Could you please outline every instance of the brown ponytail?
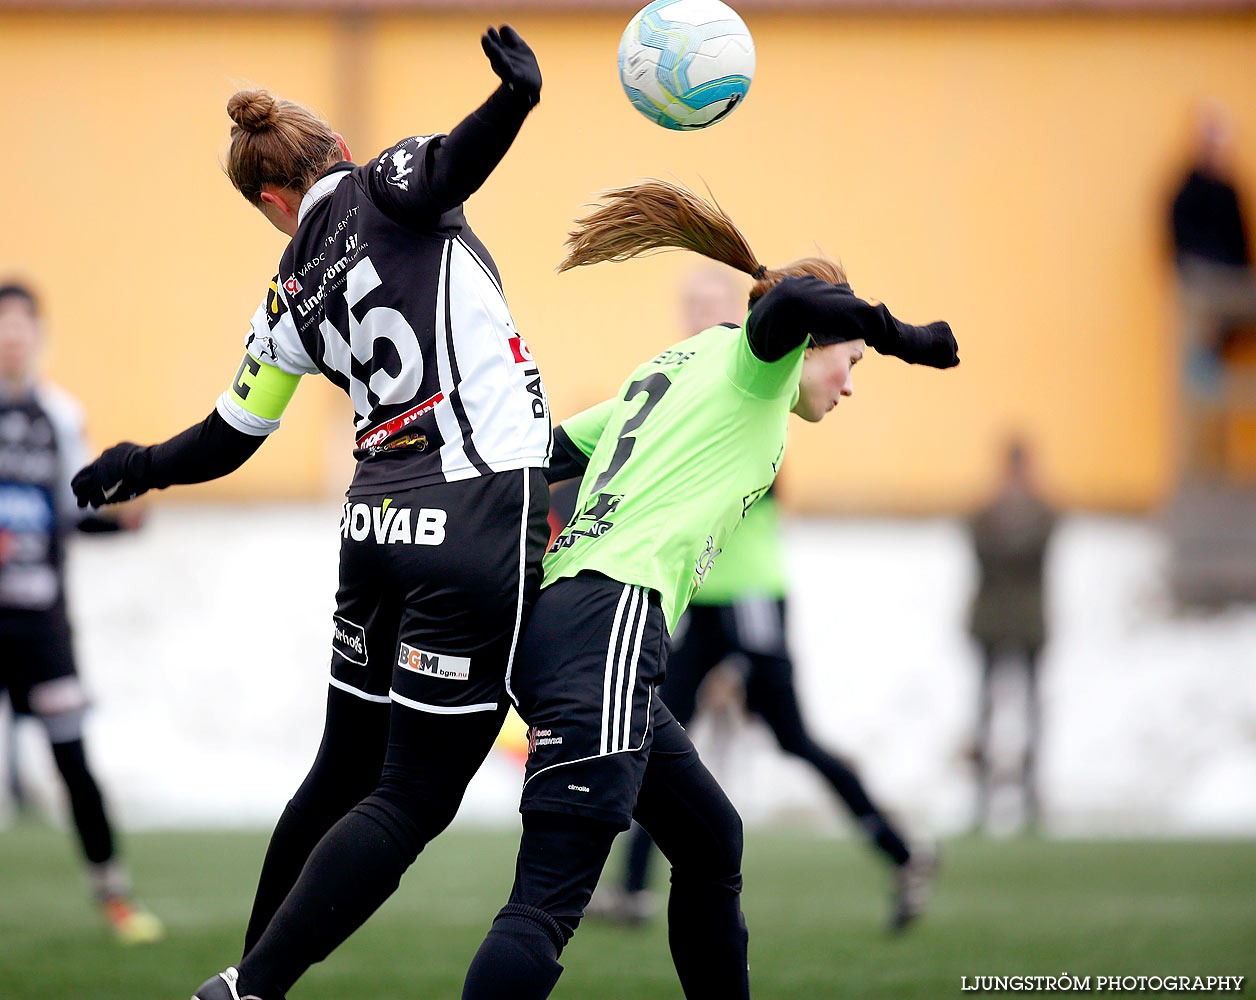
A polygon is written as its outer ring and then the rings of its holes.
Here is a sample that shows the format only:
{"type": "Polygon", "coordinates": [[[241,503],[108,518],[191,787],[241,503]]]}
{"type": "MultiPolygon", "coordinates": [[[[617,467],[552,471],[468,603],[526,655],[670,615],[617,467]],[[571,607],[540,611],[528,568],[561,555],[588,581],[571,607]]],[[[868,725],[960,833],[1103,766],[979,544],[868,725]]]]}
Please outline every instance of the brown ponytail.
{"type": "Polygon", "coordinates": [[[660,180],[652,180],[606,192],[595,210],[579,221],[566,240],[567,254],[558,267],[558,272],[604,261],[618,261],[649,253],[677,249],[693,251],[751,276],[755,281],[748,298],[751,304],[787,276],[812,275],[834,285],[847,281],[841,264],[821,256],[802,258],[775,270],[761,265],[748,243],[731,218],[713,200],[709,202],[683,186],[660,180]]]}
{"type": "Polygon", "coordinates": [[[278,98],[264,90],[239,91],[228,100],[227,112],[235,124],[231,130],[231,144],[227,156],[226,171],[236,189],[254,205],[259,205],[262,186],[288,187],[303,193],[325,169],[340,158],[338,139],[329,124],[301,105],[278,98]]]}

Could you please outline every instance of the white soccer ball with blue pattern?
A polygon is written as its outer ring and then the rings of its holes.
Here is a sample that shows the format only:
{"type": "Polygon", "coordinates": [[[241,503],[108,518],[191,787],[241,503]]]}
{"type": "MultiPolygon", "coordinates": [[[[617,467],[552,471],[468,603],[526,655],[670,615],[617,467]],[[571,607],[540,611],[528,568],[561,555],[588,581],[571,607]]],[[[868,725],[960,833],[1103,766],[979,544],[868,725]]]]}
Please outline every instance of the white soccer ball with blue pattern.
{"type": "Polygon", "coordinates": [[[720,0],[653,0],[633,17],[622,36],[618,56],[621,83],[632,105],[650,120],[669,129],[686,130],[704,128],[728,116],[746,96],[754,74],[755,54],[752,37],[738,13],[720,0]]]}

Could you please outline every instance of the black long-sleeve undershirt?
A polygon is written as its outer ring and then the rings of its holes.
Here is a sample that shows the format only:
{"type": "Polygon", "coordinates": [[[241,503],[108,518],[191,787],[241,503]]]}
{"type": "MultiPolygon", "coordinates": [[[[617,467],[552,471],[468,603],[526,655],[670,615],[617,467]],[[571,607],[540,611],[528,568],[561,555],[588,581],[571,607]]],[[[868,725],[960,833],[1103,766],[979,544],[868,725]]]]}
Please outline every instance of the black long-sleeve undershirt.
{"type": "Polygon", "coordinates": [[[246,434],[232,427],[214,409],[204,420],[166,441],[140,450],[128,462],[127,474],[150,489],[204,482],[222,477],[236,470],[259,449],[266,437],[246,434]]]}
{"type": "Polygon", "coordinates": [[[554,446],[549,465],[544,471],[546,481],[551,484],[583,476],[590,459],[574,443],[564,429],[560,425],[553,430],[554,446]]]}
{"type": "Polygon", "coordinates": [[[442,140],[433,144],[429,164],[429,191],[447,210],[463,203],[472,194],[481,187],[508,151],[535,102],[531,96],[509,89],[504,83],[478,108],[469,115],[442,140]]]}
{"type": "Polygon", "coordinates": [[[785,278],[760,298],[751,309],[747,323],[747,336],[752,352],[761,360],[769,363],[779,360],[809,339],[822,346],[861,338],[879,353],[894,356],[911,363],[946,369],[958,363],[957,347],[948,323],[940,322],[919,326],[903,323],[895,318],[884,305],[874,305],[856,297],[848,284],[833,285],[811,276],[785,278]]]}
{"type": "Polygon", "coordinates": [[[230,426],[215,410],[206,419],[164,442],[150,446],[142,446],[129,442],[122,442],[109,448],[73,476],[71,485],[79,507],[100,507],[134,498],[152,489],[174,485],[204,482],[224,476],[238,468],[259,448],[265,437],[246,434],[230,426]]]}
{"type": "MultiPolygon", "coordinates": [[[[395,221],[408,227],[426,229],[436,224],[444,214],[457,208],[482,186],[508,151],[536,100],[535,94],[513,90],[503,84],[449,133],[423,141],[413,176],[400,185],[391,170],[371,170],[364,175],[371,200],[379,209],[395,221]]],[[[381,155],[381,161],[395,155],[404,156],[420,139],[406,139],[381,155]]]]}

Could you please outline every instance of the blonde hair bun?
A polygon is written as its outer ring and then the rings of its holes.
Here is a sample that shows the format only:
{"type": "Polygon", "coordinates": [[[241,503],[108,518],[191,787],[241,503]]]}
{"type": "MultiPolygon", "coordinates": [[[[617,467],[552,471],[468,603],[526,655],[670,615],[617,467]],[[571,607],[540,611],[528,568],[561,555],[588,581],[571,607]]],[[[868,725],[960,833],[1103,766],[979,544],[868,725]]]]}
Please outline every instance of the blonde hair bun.
{"type": "Polygon", "coordinates": [[[239,91],[231,97],[227,104],[227,113],[239,128],[247,132],[254,133],[264,130],[273,124],[277,107],[276,99],[266,90],[239,91]]]}

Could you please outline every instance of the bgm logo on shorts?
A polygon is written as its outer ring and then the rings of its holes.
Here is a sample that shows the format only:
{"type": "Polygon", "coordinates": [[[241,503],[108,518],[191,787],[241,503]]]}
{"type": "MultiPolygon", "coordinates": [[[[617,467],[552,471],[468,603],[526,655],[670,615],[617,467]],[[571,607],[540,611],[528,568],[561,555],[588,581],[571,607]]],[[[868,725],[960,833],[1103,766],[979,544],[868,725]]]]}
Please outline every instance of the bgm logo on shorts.
{"type": "Polygon", "coordinates": [[[337,615],[334,616],[333,652],[338,654],[346,660],[357,665],[367,665],[368,659],[365,638],[365,631],[363,627],[337,615]]]}
{"type": "Polygon", "coordinates": [[[402,642],[399,649],[398,666],[425,675],[444,679],[461,680],[469,680],[470,658],[422,651],[402,642]]]}

